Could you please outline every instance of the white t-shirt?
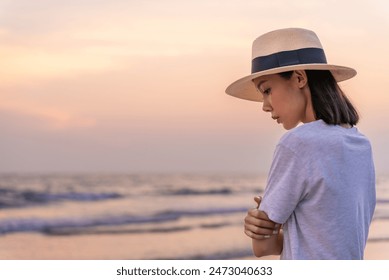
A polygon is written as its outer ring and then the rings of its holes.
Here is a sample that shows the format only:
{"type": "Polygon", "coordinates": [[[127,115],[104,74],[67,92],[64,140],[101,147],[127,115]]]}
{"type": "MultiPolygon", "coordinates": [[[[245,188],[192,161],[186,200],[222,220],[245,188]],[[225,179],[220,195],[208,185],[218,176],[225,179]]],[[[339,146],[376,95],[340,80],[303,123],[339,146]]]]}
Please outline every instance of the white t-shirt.
{"type": "Polygon", "coordinates": [[[297,127],[286,133],[281,139],[276,148],[264,195],[259,209],[267,213],[270,219],[277,223],[283,224],[284,235],[283,250],[280,259],[363,259],[370,224],[374,212],[376,200],[375,189],[375,174],[370,141],[354,127],[350,128],[344,128],[340,126],[328,125],[323,120],[317,120],[297,127]]]}

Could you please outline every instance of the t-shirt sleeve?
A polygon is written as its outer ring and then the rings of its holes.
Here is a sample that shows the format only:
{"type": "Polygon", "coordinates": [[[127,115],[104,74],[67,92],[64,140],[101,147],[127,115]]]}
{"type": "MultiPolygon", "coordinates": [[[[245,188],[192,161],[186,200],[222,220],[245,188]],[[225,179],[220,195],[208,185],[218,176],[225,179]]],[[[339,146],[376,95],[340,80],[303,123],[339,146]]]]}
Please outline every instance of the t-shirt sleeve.
{"type": "Polygon", "coordinates": [[[267,184],[260,207],[259,209],[267,213],[267,214],[271,220],[277,223],[284,224],[293,212],[297,205],[304,197],[306,193],[306,175],[308,171],[307,163],[304,163],[304,157],[303,157],[282,144],[278,144],[274,153],[273,160],[269,174],[267,184]]]}

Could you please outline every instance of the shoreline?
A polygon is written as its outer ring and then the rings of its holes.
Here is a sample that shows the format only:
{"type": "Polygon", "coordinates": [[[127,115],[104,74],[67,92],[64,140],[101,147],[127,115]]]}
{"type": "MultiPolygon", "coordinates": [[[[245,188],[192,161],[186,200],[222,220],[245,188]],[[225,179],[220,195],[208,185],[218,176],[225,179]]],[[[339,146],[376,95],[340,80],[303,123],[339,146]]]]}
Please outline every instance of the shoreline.
{"type": "MultiPolygon", "coordinates": [[[[208,260],[227,259],[231,260],[246,259],[258,259],[252,253],[250,240],[244,235],[240,226],[228,226],[220,228],[200,229],[170,233],[109,234],[79,235],[56,235],[50,236],[37,233],[19,233],[0,236],[0,260],[159,260],[163,259],[170,260],[208,260]]],[[[372,224],[369,238],[365,251],[365,260],[389,260],[389,241],[387,235],[389,221],[383,220],[375,220],[372,224]]],[[[259,259],[268,260],[277,260],[280,256],[270,256],[259,259]]]]}

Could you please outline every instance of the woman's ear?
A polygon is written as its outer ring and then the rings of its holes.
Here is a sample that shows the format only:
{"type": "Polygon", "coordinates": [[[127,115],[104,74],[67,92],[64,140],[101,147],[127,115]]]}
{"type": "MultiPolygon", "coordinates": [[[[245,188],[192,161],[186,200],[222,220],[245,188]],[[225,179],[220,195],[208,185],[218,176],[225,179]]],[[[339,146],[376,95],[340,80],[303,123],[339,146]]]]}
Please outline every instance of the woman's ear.
{"type": "Polygon", "coordinates": [[[295,70],[294,73],[295,73],[295,77],[297,84],[300,89],[307,85],[308,79],[305,71],[303,70],[295,70]]]}

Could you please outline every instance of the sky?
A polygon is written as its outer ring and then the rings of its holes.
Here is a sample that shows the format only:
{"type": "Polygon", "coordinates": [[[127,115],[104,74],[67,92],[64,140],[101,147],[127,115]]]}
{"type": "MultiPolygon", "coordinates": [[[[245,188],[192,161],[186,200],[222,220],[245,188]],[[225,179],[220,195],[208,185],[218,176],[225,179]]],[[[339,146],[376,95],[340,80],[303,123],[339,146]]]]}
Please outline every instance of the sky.
{"type": "Polygon", "coordinates": [[[377,173],[389,172],[389,131],[387,109],[389,105],[388,53],[389,43],[389,2],[384,0],[324,1],[299,0],[295,1],[181,0],[107,0],[0,0],[0,173],[9,172],[27,173],[68,172],[251,172],[264,173],[268,171],[275,145],[285,130],[262,111],[261,104],[231,97],[224,93],[225,88],[234,81],[250,73],[251,42],[263,33],[280,28],[299,27],[314,30],[319,36],[329,63],[354,67],[358,73],[357,77],[339,84],[358,108],[362,118],[357,128],[371,140],[377,173]]]}

